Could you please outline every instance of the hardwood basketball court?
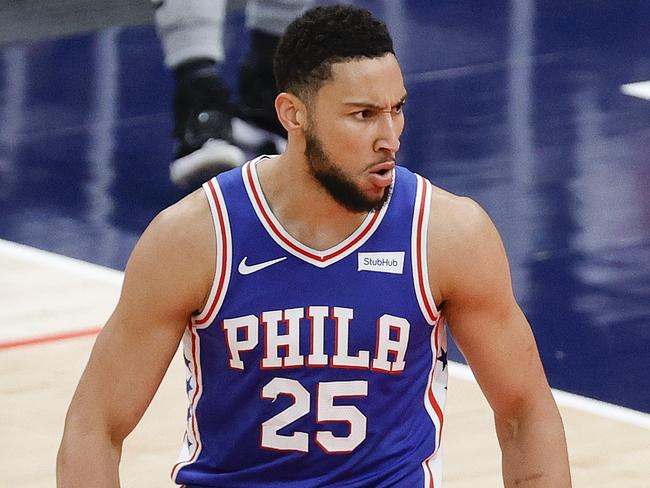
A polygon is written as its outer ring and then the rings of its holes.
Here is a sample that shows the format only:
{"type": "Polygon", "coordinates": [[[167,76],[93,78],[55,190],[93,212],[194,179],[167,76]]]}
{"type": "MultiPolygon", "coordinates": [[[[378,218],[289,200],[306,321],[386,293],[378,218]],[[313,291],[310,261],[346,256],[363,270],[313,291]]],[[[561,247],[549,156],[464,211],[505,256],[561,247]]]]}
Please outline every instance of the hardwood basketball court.
{"type": "MultiPolygon", "coordinates": [[[[0,406],[4,416],[0,426],[0,436],[7,446],[0,460],[3,484],[28,488],[44,488],[54,485],[56,451],[61,437],[65,413],[94,341],[97,327],[106,320],[119,295],[120,273],[108,269],[0,240],[0,286],[0,375],[3,379],[0,389],[0,406]]],[[[566,428],[574,485],[595,488],[646,488],[650,479],[650,415],[645,414],[558,392],[557,397],[566,428]]],[[[490,409],[465,365],[450,362],[450,383],[444,430],[445,466],[445,488],[501,487],[499,449],[494,431],[490,409]]],[[[180,449],[184,426],[186,401],[182,358],[177,354],[155,398],[140,424],[127,440],[123,454],[122,481],[124,487],[156,488],[174,485],[168,475],[180,449]]]]}

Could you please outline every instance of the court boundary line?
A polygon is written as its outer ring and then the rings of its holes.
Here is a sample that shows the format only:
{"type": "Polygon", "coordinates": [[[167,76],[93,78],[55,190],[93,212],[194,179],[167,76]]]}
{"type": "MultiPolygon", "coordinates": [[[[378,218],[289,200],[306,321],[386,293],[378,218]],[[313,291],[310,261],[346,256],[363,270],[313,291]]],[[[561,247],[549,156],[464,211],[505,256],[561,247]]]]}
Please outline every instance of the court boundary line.
{"type": "MultiPolygon", "coordinates": [[[[87,277],[104,282],[110,285],[121,287],[124,273],[121,271],[85,261],[11,241],[0,239],[0,255],[27,261],[37,264],[74,274],[81,277],[87,277]]],[[[100,325],[76,330],[62,331],[50,334],[37,335],[0,341],[0,351],[18,348],[26,346],[36,345],[95,335],[101,331],[100,325]]]]}
{"type": "Polygon", "coordinates": [[[624,84],[620,86],[620,89],[623,94],[645,100],[650,100],[650,80],[642,81],[624,84]]]}
{"type": "Polygon", "coordinates": [[[41,264],[72,272],[81,276],[89,276],[95,278],[104,279],[111,284],[121,285],[123,280],[123,272],[118,270],[63,255],[14,242],[0,239],[0,254],[18,258],[27,259],[37,264],[41,264]]]}
{"type": "MultiPolygon", "coordinates": [[[[583,412],[593,414],[597,416],[650,430],[650,414],[640,411],[576,394],[552,388],[552,392],[558,406],[569,408],[583,412]]],[[[477,382],[470,368],[465,364],[453,361],[448,361],[449,367],[449,375],[457,379],[477,383],[477,382]]]]}
{"type": "MultiPolygon", "coordinates": [[[[75,272],[82,276],[89,276],[106,279],[110,283],[122,286],[124,272],[92,263],[9,241],[0,239],[0,253],[30,259],[36,262],[75,272]]],[[[552,389],[553,394],[559,406],[570,408],[628,424],[650,430],[650,414],[644,412],[559,390],[552,389]]],[[[48,336],[40,336],[10,342],[22,342],[26,345],[58,341],[99,333],[100,327],[94,327],[72,332],[55,334],[48,336]]],[[[449,360],[449,373],[452,377],[463,380],[477,382],[469,366],[449,360]]],[[[0,349],[5,349],[9,347],[0,343],[0,349]]]]}
{"type": "Polygon", "coordinates": [[[102,327],[101,326],[83,329],[47,335],[35,336],[27,338],[17,339],[0,343],[0,351],[22,347],[62,341],[64,340],[84,337],[97,335],[101,331],[102,327]]]}

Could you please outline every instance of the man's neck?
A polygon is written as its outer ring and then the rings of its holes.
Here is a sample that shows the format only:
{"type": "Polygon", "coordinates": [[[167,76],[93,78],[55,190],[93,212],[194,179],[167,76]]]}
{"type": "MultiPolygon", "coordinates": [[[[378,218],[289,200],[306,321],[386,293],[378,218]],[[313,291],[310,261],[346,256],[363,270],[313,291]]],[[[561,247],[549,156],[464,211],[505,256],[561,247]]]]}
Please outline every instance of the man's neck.
{"type": "Polygon", "coordinates": [[[317,250],[328,249],[340,243],[355,231],[367,216],[367,212],[359,213],[350,211],[334,200],[309,171],[304,155],[287,152],[278,157],[262,160],[257,166],[257,174],[266,200],[276,218],[290,235],[303,244],[317,250]]]}

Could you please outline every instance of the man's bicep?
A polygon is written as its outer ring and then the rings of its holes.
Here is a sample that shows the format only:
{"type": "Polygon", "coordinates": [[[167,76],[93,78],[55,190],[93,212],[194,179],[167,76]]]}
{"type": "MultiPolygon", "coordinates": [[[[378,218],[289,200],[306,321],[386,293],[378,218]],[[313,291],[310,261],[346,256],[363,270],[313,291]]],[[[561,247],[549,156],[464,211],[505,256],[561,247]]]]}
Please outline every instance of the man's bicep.
{"type": "Polygon", "coordinates": [[[499,234],[487,215],[482,212],[469,233],[463,253],[457,260],[459,267],[445,307],[445,311],[453,337],[467,360],[483,391],[495,412],[500,415],[509,416],[539,390],[547,387],[545,378],[531,329],[513,294],[508,261],[499,234]]]}
{"type": "Polygon", "coordinates": [[[200,306],[209,286],[207,276],[193,271],[193,263],[205,261],[200,249],[189,246],[177,237],[179,233],[175,227],[175,219],[172,213],[171,219],[164,215],[156,218],[142,236],[129,259],[121,295],[117,306],[97,340],[71,406],[71,417],[88,426],[95,423],[116,439],[121,439],[129,433],[138,421],[154,395],[176,350],[193,311],[200,306]]]}
{"type": "Polygon", "coordinates": [[[450,317],[449,324],[453,337],[466,359],[489,403],[497,415],[508,417],[515,415],[539,390],[548,388],[541,364],[532,332],[524,315],[515,303],[508,314],[492,314],[487,310],[450,317]]]}
{"type": "Polygon", "coordinates": [[[183,329],[152,327],[148,331],[130,327],[114,314],[98,337],[85,370],[80,381],[71,406],[71,416],[77,420],[83,429],[101,429],[113,440],[122,440],[136,425],[152,399],[178,346],[183,329]]]}

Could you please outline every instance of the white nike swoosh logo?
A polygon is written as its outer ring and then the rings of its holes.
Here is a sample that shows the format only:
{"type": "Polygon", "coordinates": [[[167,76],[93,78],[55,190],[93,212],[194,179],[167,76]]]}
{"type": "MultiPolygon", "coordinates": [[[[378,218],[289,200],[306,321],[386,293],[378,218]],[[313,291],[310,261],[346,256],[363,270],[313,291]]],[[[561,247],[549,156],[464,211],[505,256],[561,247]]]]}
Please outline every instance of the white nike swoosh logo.
{"type": "Polygon", "coordinates": [[[247,275],[258,271],[287,259],[286,256],[271,260],[252,265],[246,265],[247,256],[240,261],[238,268],[239,273],[243,275],[247,275]]]}

